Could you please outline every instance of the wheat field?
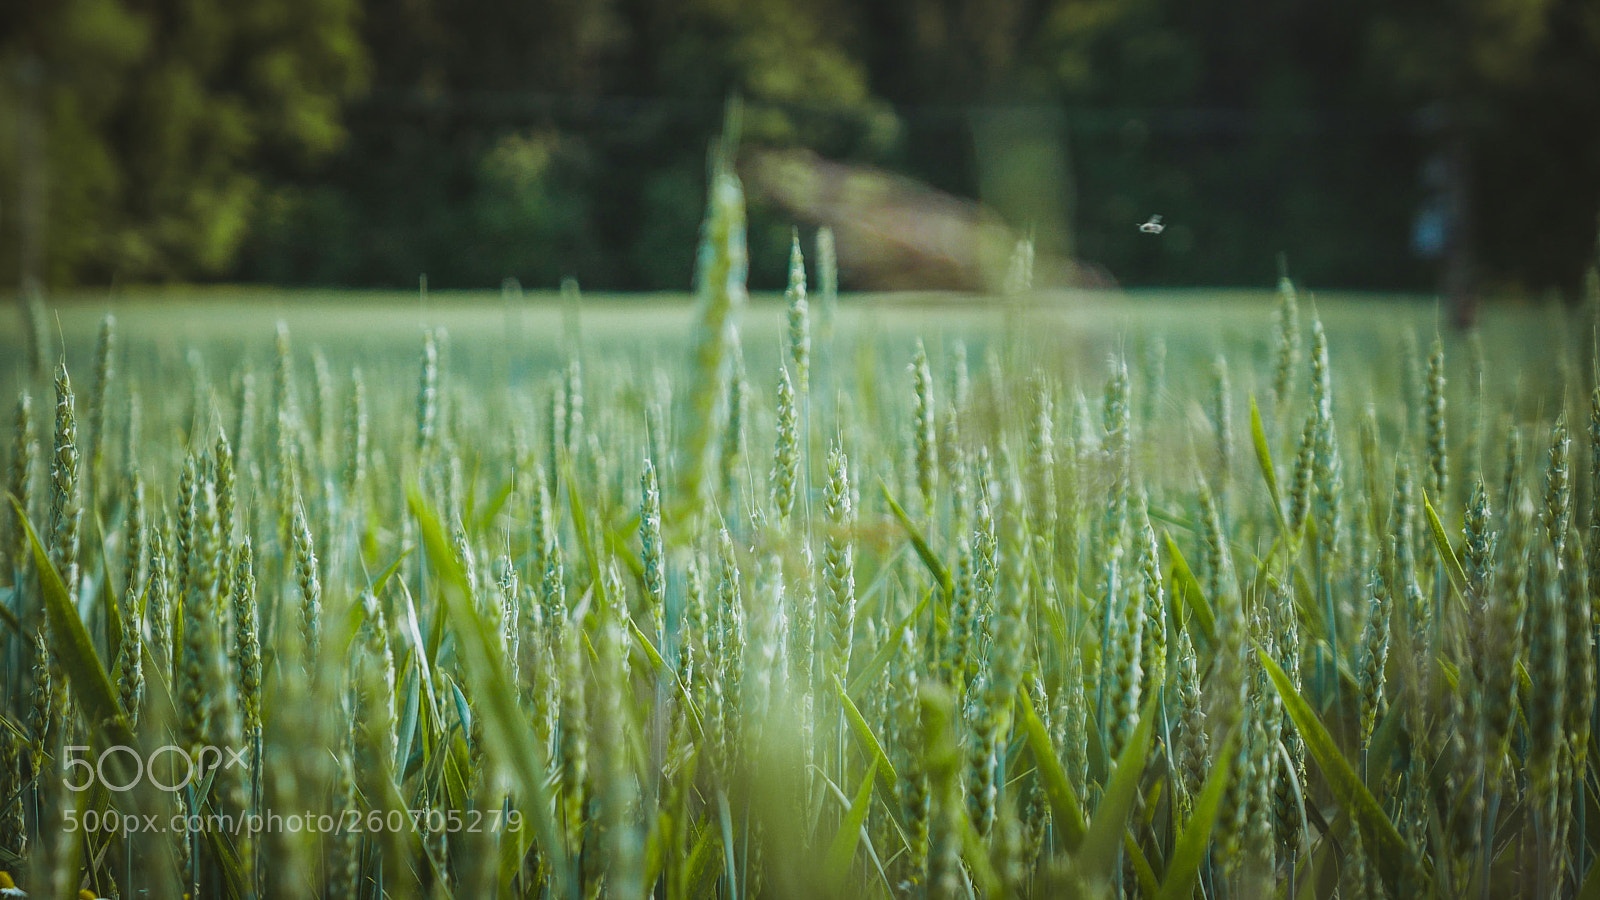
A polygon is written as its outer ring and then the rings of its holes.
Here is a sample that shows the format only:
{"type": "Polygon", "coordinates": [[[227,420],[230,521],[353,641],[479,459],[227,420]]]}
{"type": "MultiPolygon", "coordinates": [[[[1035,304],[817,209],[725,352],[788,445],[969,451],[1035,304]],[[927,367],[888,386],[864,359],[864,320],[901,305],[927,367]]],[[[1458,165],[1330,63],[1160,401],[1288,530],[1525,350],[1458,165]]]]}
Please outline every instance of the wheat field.
{"type": "Polygon", "coordinates": [[[1061,897],[1230,898],[1588,897],[1600,826],[1595,763],[1595,566],[1600,564],[1600,392],[1594,392],[1593,310],[1493,309],[1474,333],[1440,332],[1433,305],[1312,296],[1288,279],[1260,294],[1073,295],[1014,289],[996,298],[838,297],[827,243],[799,245],[784,296],[745,297],[742,196],[727,172],[714,179],[692,296],[583,298],[578,293],[453,297],[139,295],[105,317],[96,303],[35,304],[25,326],[1,341],[0,381],[16,404],[3,459],[9,501],[0,521],[0,888],[38,897],[349,898],[1061,897]]]}

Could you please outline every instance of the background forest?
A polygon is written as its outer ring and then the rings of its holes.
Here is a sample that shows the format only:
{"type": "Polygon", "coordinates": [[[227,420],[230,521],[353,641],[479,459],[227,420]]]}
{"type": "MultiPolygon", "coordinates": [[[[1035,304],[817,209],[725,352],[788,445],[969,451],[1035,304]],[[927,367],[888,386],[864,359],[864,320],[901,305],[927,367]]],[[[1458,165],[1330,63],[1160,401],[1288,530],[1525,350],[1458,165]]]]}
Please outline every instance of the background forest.
{"type": "MultiPolygon", "coordinates": [[[[978,198],[1016,230],[1034,230],[1042,250],[1084,261],[1126,285],[1269,284],[1282,251],[1299,279],[1328,288],[1437,290],[1444,275],[1442,243],[1462,250],[1454,275],[1486,289],[1577,296],[1594,250],[1600,189],[1600,5],[1579,0],[923,0],[392,0],[64,0],[10,3],[0,23],[0,284],[35,278],[48,287],[168,281],[252,281],[288,284],[407,286],[425,272],[435,287],[492,287],[508,276],[544,288],[571,274],[590,289],[676,289],[688,283],[706,179],[706,148],[731,93],[743,97],[745,149],[809,149],[821,157],[899,174],[958,198],[978,198]],[[1133,225],[1156,211],[1172,223],[1163,241],[1130,241],[1133,225]]],[[[749,228],[753,287],[781,286],[791,224],[811,225],[755,187],[749,228]]]]}

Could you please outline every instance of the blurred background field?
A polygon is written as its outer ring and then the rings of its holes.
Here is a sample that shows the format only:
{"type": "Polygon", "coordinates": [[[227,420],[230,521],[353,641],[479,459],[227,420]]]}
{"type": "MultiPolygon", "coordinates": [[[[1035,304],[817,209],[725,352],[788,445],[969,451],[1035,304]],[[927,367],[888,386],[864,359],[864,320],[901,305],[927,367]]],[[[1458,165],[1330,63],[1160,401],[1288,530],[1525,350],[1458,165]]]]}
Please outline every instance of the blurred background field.
{"type": "MultiPolygon", "coordinates": [[[[574,333],[588,351],[642,350],[674,366],[687,353],[697,323],[693,296],[683,292],[584,294],[575,307],[555,292],[525,292],[518,301],[488,291],[435,291],[424,299],[416,292],[176,286],[128,292],[112,301],[93,291],[68,294],[50,308],[46,331],[51,342],[65,341],[69,364],[89,366],[103,315],[114,311],[122,343],[134,354],[143,351],[178,359],[191,347],[250,353],[265,367],[272,351],[276,323],[281,321],[336,361],[394,348],[407,365],[425,330],[443,326],[457,349],[456,369],[469,372],[510,360],[516,366],[542,375],[566,363],[574,333]]],[[[1083,345],[1113,345],[1124,333],[1158,333],[1213,349],[1263,343],[1260,322],[1276,304],[1275,291],[1148,290],[1123,293],[1059,290],[1022,303],[980,296],[924,292],[847,295],[841,299],[832,346],[852,352],[859,344],[889,341],[908,344],[918,336],[951,336],[970,341],[1000,336],[1017,327],[1083,345]]],[[[1352,351],[1380,335],[1395,336],[1403,326],[1430,335],[1441,310],[1420,296],[1343,293],[1318,298],[1319,309],[1329,329],[1347,339],[1352,351]]],[[[742,353],[774,362],[787,328],[783,295],[757,293],[738,316],[742,353]]],[[[1483,327],[1498,340],[1539,339],[1566,316],[1558,307],[1541,314],[1509,309],[1494,311],[1483,327]]],[[[20,362],[25,353],[23,331],[0,332],[0,359],[20,362]]],[[[1104,350],[1083,361],[1094,371],[1104,364],[1104,350]]]]}
{"type": "MultiPolygon", "coordinates": [[[[688,352],[698,323],[691,293],[583,293],[576,303],[554,291],[528,291],[517,295],[486,291],[378,291],[199,286],[132,289],[110,300],[102,291],[68,292],[48,309],[46,343],[64,346],[73,370],[90,369],[97,331],[106,312],[115,312],[120,341],[132,359],[145,359],[153,371],[179,371],[192,347],[226,368],[251,362],[260,374],[270,369],[276,323],[282,321],[336,366],[393,364],[395,378],[410,381],[413,355],[426,330],[443,326],[452,338],[452,369],[472,383],[490,379],[536,390],[574,354],[634,358],[642,369],[677,366],[688,352]]],[[[980,358],[989,346],[1053,346],[1062,377],[1086,377],[1103,369],[1107,353],[1138,355],[1130,344],[1157,335],[1176,357],[1206,360],[1219,351],[1251,360],[1251,370],[1267,370],[1271,349],[1260,323],[1271,316],[1278,295],[1270,290],[1150,289],[1130,291],[1041,291],[1024,300],[943,292],[848,293],[841,298],[829,339],[818,338],[819,365],[877,369],[877,355],[905,356],[918,336],[933,342],[964,342],[980,358]]],[[[1446,325],[1449,309],[1426,295],[1333,291],[1315,296],[1318,313],[1361,386],[1357,391],[1387,397],[1398,391],[1404,356],[1446,325]]],[[[1515,373],[1536,361],[1580,375],[1587,357],[1579,339],[1586,311],[1551,305],[1489,305],[1475,328],[1486,365],[1515,373]]],[[[783,295],[757,292],[738,316],[739,337],[747,369],[760,372],[776,366],[787,328],[783,295]]],[[[24,376],[25,334],[19,329],[0,331],[0,388],[24,376]]],[[[1450,348],[1465,353],[1468,338],[1442,328],[1450,348]]],[[[1266,386],[1243,382],[1240,391],[1263,392],[1266,386]]]]}

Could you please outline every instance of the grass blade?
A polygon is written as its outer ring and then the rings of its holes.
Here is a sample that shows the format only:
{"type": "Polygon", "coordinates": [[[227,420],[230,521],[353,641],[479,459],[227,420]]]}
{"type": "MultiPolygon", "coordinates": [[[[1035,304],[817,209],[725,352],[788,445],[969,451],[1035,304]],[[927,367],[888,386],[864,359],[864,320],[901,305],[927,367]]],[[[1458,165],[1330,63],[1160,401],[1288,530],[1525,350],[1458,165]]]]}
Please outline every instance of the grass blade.
{"type": "Polygon", "coordinates": [[[397,772],[403,777],[406,768],[411,756],[413,740],[416,733],[420,708],[421,679],[418,667],[414,665],[406,668],[405,687],[401,701],[397,732],[398,739],[396,757],[397,772]]]}
{"type": "Polygon", "coordinates": [[[1576,895],[1577,900],[1600,900],[1600,863],[1591,865],[1576,895]]]}
{"type": "Polygon", "coordinates": [[[142,661],[146,678],[145,720],[161,722],[177,722],[177,713],[171,692],[167,673],[158,663],[152,652],[150,641],[142,642],[142,661]]]}
{"type": "Polygon", "coordinates": [[[408,502],[423,537],[430,564],[442,582],[440,591],[445,609],[455,629],[473,691],[482,706],[485,737],[517,780],[524,820],[533,824],[539,850],[550,862],[557,895],[576,897],[576,887],[565,843],[559,839],[544,778],[549,769],[543,748],[534,738],[516,703],[517,691],[507,682],[505,665],[493,627],[484,622],[471,602],[468,586],[438,520],[415,487],[408,488],[408,502]]]}
{"type": "Polygon", "coordinates": [[[1078,858],[1083,861],[1084,872],[1091,883],[1110,876],[1118,858],[1118,850],[1137,796],[1151,741],[1159,697],[1159,693],[1145,702],[1133,735],[1121,753],[1085,836],[1078,858]]]}
{"type": "Polygon", "coordinates": [[[1255,397],[1251,395],[1250,407],[1252,439],[1257,459],[1268,488],[1281,532],[1287,534],[1289,530],[1283,511],[1281,493],[1264,428],[1255,397]]]}
{"type": "Polygon", "coordinates": [[[1191,621],[1199,625],[1201,634],[1208,646],[1215,646],[1215,619],[1198,581],[1170,533],[1163,532],[1164,541],[1171,563],[1171,583],[1169,590],[1172,596],[1179,597],[1192,613],[1191,621]]]}
{"type": "Polygon", "coordinates": [[[214,828],[205,828],[204,833],[208,846],[223,877],[226,896],[237,897],[247,896],[244,878],[239,859],[233,848],[226,838],[224,833],[214,828]]]}
{"type": "Polygon", "coordinates": [[[579,547],[583,552],[597,603],[602,607],[606,603],[604,581],[601,575],[601,561],[590,534],[588,513],[570,459],[563,456],[561,464],[562,478],[567,487],[569,512],[579,547]]]}
{"type": "Polygon", "coordinates": [[[703,822],[699,837],[695,842],[685,868],[687,896],[703,896],[706,888],[720,875],[723,862],[720,831],[707,822],[703,822]]]}
{"type": "Polygon", "coordinates": [[[1446,571],[1450,580],[1459,594],[1465,597],[1467,585],[1465,574],[1458,557],[1451,546],[1445,531],[1435,509],[1425,491],[1423,492],[1424,507],[1435,544],[1445,565],[1446,571]]]}
{"type": "Polygon", "coordinates": [[[1284,702],[1285,708],[1340,804],[1359,828],[1365,848],[1375,864],[1391,896],[1403,896],[1401,888],[1406,870],[1412,865],[1411,850],[1360,778],[1344,757],[1310,706],[1294,688],[1286,674],[1268,654],[1258,648],[1257,653],[1284,702]]]}
{"type": "Polygon", "coordinates": [[[648,637],[642,632],[630,616],[626,622],[635,640],[660,676],[670,680],[690,718],[690,723],[701,741],[706,739],[700,714],[691,694],[672,668],[668,666],[648,637]]]}
{"type": "MultiPolygon", "coordinates": [[[[52,651],[57,655],[90,727],[105,738],[109,745],[134,745],[134,737],[112,683],[103,664],[62,580],[16,496],[8,495],[31,545],[47,617],[53,632],[52,651]]],[[[107,760],[124,760],[117,765],[125,766],[126,754],[111,754],[107,760]]]]}
{"type": "Polygon", "coordinates": [[[1060,832],[1069,851],[1075,850],[1082,841],[1086,831],[1084,813],[1061,763],[1056,757],[1049,735],[1026,689],[1018,694],[1018,706],[1027,743],[1034,757],[1037,770],[1052,811],[1055,826],[1060,832]]]}
{"type": "Polygon", "coordinates": [[[918,555],[932,574],[935,580],[944,592],[949,593],[952,587],[951,577],[948,570],[938,558],[920,531],[893,497],[887,485],[880,478],[880,486],[883,496],[891,511],[907,533],[918,555]]]}
{"type": "Polygon", "coordinates": [[[605,531],[605,543],[607,552],[615,559],[621,561],[625,569],[634,579],[642,584],[645,571],[643,561],[628,544],[627,536],[637,529],[637,515],[634,515],[623,529],[608,527],[605,531]]]}
{"type": "Polygon", "coordinates": [[[380,594],[392,576],[396,574],[404,561],[410,554],[413,548],[407,547],[402,550],[391,564],[370,583],[368,590],[375,596],[380,594]]]}
{"type": "Polygon", "coordinates": [[[967,865],[968,872],[979,897],[992,898],[1001,898],[1002,880],[994,867],[984,841],[973,825],[969,816],[963,812],[956,815],[962,832],[963,858],[967,865]]]}
{"type": "MultiPolygon", "coordinates": [[[[112,584],[111,574],[108,567],[102,564],[99,582],[99,592],[105,623],[107,658],[111,660],[114,667],[119,657],[123,631],[123,626],[118,593],[112,584]]],[[[106,550],[106,541],[102,524],[96,515],[96,530],[100,537],[100,548],[102,561],[110,558],[106,550]]]]}
{"type": "Polygon", "coordinates": [[[1193,896],[1196,880],[1207,856],[1211,834],[1217,820],[1226,788],[1233,754],[1232,747],[1237,735],[1230,735],[1217,757],[1194,805],[1189,818],[1177,840],[1168,863],[1165,878],[1155,896],[1157,900],[1188,900],[1193,896]]]}
{"type": "Polygon", "coordinates": [[[1123,837],[1123,846],[1135,875],[1139,888],[1140,896],[1147,897],[1154,895],[1158,889],[1153,869],[1131,833],[1124,830],[1123,837]]]}
{"type": "Polygon", "coordinates": [[[857,708],[849,697],[842,683],[834,676],[834,686],[849,724],[862,748],[875,762],[878,772],[887,779],[887,787],[892,790],[898,778],[898,774],[891,764],[884,750],[857,708]]]}
{"type": "Polygon", "coordinates": [[[437,693],[433,681],[430,649],[420,631],[415,603],[403,580],[399,582],[400,588],[400,599],[404,601],[399,607],[405,614],[400,630],[410,643],[412,660],[421,674],[422,684],[426,694],[429,710],[437,711],[439,707],[437,693]]]}
{"type": "Polygon", "coordinates": [[[879,764],[875,761],[870,762],[838,832],[830,846],[825,859],[824,870],[826,883],[837,893],[844,889],[870,804],[874,780],[878,772],[879,764]]]}
{"type": "Polygon", "coordinates": [[[474,516],[478,523],[478,531],[487,531],[493,524],[495,518],[504,507],[514,490],[514,480],[507,480],[491,497],[487,507],[480,516],[474,516]]]}
{"type": "Polygon", "coordinates": [[[847,692],[854,696],[860,696],[863,690],[874,681],[882,670],[901,648],[901,643],[892,637],[900,634],[923,614],[932,599],[931,591],[925,594],[921,602],[889,632],[891,639],[884,641],[872,658],[859,670],[848,686],[847,692]]]}
{"type": "Polygon", "coordinates": [[[18,635],[22,634],[21,622],[16,615],[10,608],[10,601],[17,596],[17,590],[13,588],[5,592],[6,600],[0,600],[0,622],[6,625],[18,635]]]}

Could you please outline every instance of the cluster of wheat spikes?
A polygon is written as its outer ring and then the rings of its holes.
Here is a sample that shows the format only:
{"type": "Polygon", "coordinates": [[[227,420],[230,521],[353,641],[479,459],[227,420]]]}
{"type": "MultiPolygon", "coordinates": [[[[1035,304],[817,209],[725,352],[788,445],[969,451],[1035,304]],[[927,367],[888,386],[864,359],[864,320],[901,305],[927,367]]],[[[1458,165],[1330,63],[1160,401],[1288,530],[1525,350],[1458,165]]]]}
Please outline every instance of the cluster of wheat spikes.
{"type": "MultiPolygon", "coordinates": [[[[746,368],[736,324],[745,296],[743,196],[735,176],[715,168],[697,278],[701,326],[681,372],[574,350],[544,390],[470,383],[451,374],[449,335],[432,329],[403,371],[379,357],[341,377],[280,327],[269,375],[192,352],[183,369],[120,354],[108,316],[85,398],[61,364],[51,392],[18,397],[0,545],[4,729],[0,729],[0,870],[39,897],[345,898],[1160,897],[1549,897],[1592,892],[1596,614],[1589,573],[1600,551],[1600,390],[1586,418],[1575,378],[1498,389],[1476,343],[1403,352],[1401,390],[1360,402],[1355,373],[1286,279],[1259,354],[1173,356],[1152,336],[1111,360],[1087,397],[1060,358],[1018,336],[989,350],[975,375],[959,340],[862,346],[854,379],[825,330],[814,344],[801,243],[794,241],[785,343],[774,371],[746,368]],[[334,830],[230,829],[217,814],[336,815],[334,830]],[[230,747],[243,760],[185,784],[175,752],[230,747]],[[69,758],[101,762],[89,790],[67,789],[69,758]],[[74,830],[89,814],[126,813],[140,828],[74,830]],[[212,823],[188,833],[142,827],[178,813],[212,823]]],[[[822,237],[821,309],[832,322],[831,236],[822,237]]]]}

